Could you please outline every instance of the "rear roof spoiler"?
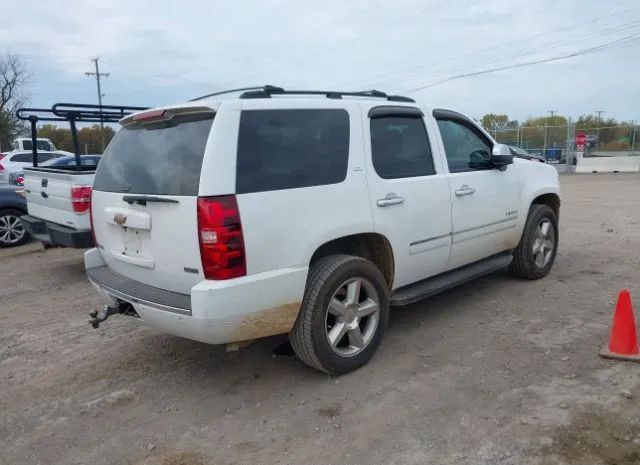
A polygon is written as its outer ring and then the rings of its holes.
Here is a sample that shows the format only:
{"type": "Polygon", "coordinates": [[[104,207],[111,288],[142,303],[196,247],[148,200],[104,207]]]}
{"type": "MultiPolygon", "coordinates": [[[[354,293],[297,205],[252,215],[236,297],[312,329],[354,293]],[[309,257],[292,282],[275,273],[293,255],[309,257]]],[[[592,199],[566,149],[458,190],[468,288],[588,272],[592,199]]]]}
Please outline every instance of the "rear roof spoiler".
{"type": "Polygon", "coordinates": [[[177,115],[201,113],[208,113],[215,114],[215,110],[213,108],[206,106],[195,106],[191,107],[181,107],[165,108],[144,109],[149,111],[132,113],[119,120],[119,122],[122,126],[138,121],[157,121],[165,119],[169,119],[177,115]]]}

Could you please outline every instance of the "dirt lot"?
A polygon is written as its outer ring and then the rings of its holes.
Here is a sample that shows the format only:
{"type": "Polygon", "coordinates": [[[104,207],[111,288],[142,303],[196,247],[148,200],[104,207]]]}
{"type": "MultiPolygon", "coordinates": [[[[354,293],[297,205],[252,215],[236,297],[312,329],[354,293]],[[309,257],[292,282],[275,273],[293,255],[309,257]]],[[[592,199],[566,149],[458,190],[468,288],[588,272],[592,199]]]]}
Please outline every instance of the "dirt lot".
{"type": "Polygon", "coordinates": [[[87,324],[87,313],[101,304],[85,278],[81,251],[59,249],[44,251],[35,243],[0,253],[0,464],[149,464],[172,465],[225,464],[610,464],[640,464],[640,364],[605,361],[596,355],[607,335],[617,290],[626,286],[640,303],[639,267],[640,245],[640,175],[563,176],[561,245],[552,275],[538,282],[523,282],[501,272],[393,313],[385,341],[369,366],[337,379],[312,371],[292,356],[271,354],[284,338],[269,338],[236,353],[226,354],[224,349],[157,333],[125,317],[114,317],[96,331],[87,324]],[[620,394],[624,389],[634,394],[630,400],[620,394]]]}

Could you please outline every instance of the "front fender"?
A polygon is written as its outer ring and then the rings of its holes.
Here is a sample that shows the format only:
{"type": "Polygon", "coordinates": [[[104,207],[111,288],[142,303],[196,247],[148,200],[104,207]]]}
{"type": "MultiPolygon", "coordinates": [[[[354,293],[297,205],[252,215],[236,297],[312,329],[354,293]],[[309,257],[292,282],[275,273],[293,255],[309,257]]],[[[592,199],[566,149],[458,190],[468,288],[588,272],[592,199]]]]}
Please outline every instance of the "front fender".
{"type": "Polygon", "coordinates": [[[518,171],[518,175],[521,186],[521,196],[520,203],[522,212],[527,212],[527,214],[521,216],[520,229],[523,229],[527,219],[529,209],[536,199],[541,196],[547,194],[555,194],[560,200],[560,189],[559,176],[557,171],[553,166],[532,161],[519,159],[513,160],[518,171]]]}

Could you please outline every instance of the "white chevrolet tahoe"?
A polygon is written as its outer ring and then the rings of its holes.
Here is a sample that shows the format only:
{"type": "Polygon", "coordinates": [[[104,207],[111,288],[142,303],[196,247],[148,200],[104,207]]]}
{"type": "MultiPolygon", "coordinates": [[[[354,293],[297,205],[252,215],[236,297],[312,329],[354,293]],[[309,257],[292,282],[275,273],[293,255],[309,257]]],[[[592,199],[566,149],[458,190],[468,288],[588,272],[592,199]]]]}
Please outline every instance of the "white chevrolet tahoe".
{"type": "Polygon", "coordinates": [[[131,316],[160,331],[211,344],[237,343],[287,332],[295,352],[306,364],[329,373],[344,373],[364,365],[382,342],[391,307],[406,305],[482,275],[507,267],[520,278],[537,279],[546,276],[554,261],[558,244],[559,187],[557,171],[550,165],[513,158],[507,146],[498,144],[474,121],[455,111],[428,108],[407,98],[375,91],[358,93],[289,91],[268,86],[232,97],[211,97],[128,116],[105,152],[93,185],[91,211],[96,247],[84,254],[88,278],[107,301],[103,310],[91,314],[94,327],[114,313],[131,316]]]}

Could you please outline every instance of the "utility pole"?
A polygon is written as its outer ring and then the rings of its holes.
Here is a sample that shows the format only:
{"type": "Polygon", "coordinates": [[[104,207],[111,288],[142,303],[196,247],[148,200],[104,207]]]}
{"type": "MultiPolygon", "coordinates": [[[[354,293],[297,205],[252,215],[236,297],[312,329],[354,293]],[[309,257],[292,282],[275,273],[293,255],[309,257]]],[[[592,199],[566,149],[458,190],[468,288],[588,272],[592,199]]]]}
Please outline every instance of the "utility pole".
{"type": "MultiPolygon", "coordinates": [[[[544,139],[543,150],[543,154],[546,160],[547,154],[547,148],[548,128],[549,122],[548,118],[545,122],[544,131],[544,139]]],[[[550,118],[553,118],[554,114],[557,113],[557,110],[549,110],[547,111],[550,115],[550,118]]]]}
{"type": "Polygon", "coordinates": [[[565,150],[566,172],[570,174],[573,172],[573,161],[577,156],[574,150],[575,132],[575,125],[572,121],[572,119],[570,116],[567,121],[568,124],[567,129],[567,140],[565,144],[566,148],[565,150]]]}
{"type": "MultiPolygon", "coordinates": [[[[99,57],[95,57],[90,60],[95,64],[95,72],[85,72],[85,75],[91,77],[95,77],[97,83],[98,101],[101,112],[102,110],[102,99],[103,95],[101,91],[101,82],[100,84],[101,77],[109,77],[110,73],[100,73],[99,68],[99,57]]],[[[105,146],[104,133],[104,124],[101,117],[100,119],[101,135],[101,142],[102,152],[104,153],[105,146]]]]}
{"type": "MultiPolygon", "coordinates": [[[[598,111],[594,111],[594,113],[597,113],[597,123],[601,123],[602,122],[602,118],[601,117],[602,113],[605,113],[605,111],[601,110],[596,110],[598,111]]],[[[600,142],[599,138],[600,128],[601,127],[596,128],[596,148],[597,150],[600,142]]],[[[600,126],[600,124],[597,125],[600,126]]]]}

